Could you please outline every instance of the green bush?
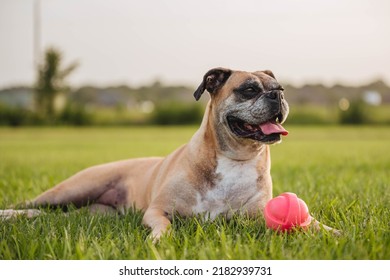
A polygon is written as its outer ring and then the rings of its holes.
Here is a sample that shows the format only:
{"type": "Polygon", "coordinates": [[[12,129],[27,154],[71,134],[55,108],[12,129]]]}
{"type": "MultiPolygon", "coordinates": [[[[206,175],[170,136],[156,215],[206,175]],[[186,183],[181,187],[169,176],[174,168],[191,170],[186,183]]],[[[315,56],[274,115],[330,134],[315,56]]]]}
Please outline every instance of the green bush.
{"type": "Polygon", "coordinates": [[[40,124],[44,121],[41,119],[35,114],[27,109],[7,106],[3,104],[0,104],[0,125],[11,126],[16,126],[31,125],[40,124]]]}
{"type": "Polygon", "coordinates": [[[329,107],[322,106],[306,105],[292,105],[290,108],[290,112],[287,121],[288,124],[307,125],[314,125],[333,124],[337,123],[337,118],[336,111],[329,107]]]}
{"type": "Polygon", "coordinates": [[[92,116],[86,112],[82,105],[68,104],[67,104],[63,111],[59,114],[58,121],[59,123],[63,124],[81,126],[85,125],[89,125],[93,123],[92,118],[92,116]]]}
{"type": "Polygon", "coordinates": [[[356,102],[351,102],[349,107],[346,111],[340,110],[339,115],[339,123],[342,124],[350,124],[357,125],[366,123],[370,123],[370,119],[365,107],[366,105],[361,101],[354,101],[356,102]]]}
{"type": "Polygon", "coordinates": [[[287,120],[288,123],[291,124],[307,125],[328,124],[332,121],[319,114],[317,114],[306,112],[295,112],[291,114],[290,114],[287,120]]]}
{"type": "Polygon", "coordinates": [[[177,103],[173,102],[171,103],[167,103],[159,105],[156,107],[151,117],[151,123],[159,125],[174,125],[195,124],[199,124],[202,119],[204,111],[204,107],[197,103],[193,104],[181,103],[177,103]]]}
{"type": "Polygon", "coordinates": [[[15,126],[38,125],[55,125],[60,124],[81,126],[82,125],[89,125],[93,123],[91,115],[86,112],[80,105],[67,105],[63,111],[61,112],[53,119],[43,118],[38,114],[23,108],[12,107],[0,104],[0,125],[5,126],[15,126]]]}

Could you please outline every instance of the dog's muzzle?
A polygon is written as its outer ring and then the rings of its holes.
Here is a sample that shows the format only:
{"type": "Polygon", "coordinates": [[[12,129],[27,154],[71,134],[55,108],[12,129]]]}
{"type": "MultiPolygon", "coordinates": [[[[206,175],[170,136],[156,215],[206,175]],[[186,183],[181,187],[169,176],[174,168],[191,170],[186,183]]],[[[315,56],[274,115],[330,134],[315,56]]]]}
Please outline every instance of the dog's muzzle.
{"type": "MultiPolygon", "coordinates": [[[[243,119],[238,116],[231,115],[227,116],[227,122],[231,131],[237,136],[243,138],[248,138],[266,143],[274,143],[281,140],[281,135],[285,136],[288,135],[288,131],[282,126],[282,122],[285,120],[287,112],[284,98],[282,91],[278,90],[273,90],[262,94],[263,102],[266,102],[269,109],[267,113],[270,117],[265,118],[260,116],[253,119],[259,119],[259,121],[248,121],[243,119]]],[[[250,115],[256,115],[255,111],[250,115]]]]}

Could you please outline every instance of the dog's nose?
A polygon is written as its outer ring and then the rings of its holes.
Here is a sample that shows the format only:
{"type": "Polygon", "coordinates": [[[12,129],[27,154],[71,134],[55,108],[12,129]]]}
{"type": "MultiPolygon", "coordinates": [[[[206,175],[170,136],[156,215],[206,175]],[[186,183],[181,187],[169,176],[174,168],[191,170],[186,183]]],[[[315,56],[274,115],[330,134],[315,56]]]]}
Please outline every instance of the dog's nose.
{"type": "Polygon", "coordinates": [[[278,99],[280,99],[281,95],[281,92],[277,90],[273,90],[268,92],[264,95],[268,98],[273,100],[278,99]]]}

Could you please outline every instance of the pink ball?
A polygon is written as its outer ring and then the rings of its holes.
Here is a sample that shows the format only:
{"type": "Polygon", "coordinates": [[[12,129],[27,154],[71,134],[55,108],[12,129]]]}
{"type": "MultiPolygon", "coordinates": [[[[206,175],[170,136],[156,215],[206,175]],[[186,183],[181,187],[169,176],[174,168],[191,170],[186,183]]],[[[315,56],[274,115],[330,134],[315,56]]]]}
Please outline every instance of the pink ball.
{"type": "Polygon", "coordinates": [[[299,198],[294,193],[286,192],[270,200],[266,205],[264,210],[264,214],[266,222],[267,227],[275,230],[282,231],[286,231],[290,230],[294,227],[298,226],[304,228],[308,226],[311,221],[311,217],[307,206],[305,202],[299,198]]]}

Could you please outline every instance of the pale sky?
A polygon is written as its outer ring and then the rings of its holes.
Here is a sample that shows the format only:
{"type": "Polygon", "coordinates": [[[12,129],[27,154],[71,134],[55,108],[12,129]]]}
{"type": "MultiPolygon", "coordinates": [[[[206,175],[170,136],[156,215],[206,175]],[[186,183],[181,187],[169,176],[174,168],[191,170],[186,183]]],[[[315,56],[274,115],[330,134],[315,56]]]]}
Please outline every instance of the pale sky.
{"type": "MultiPolygon", "coordinates": [[[[383,78],[390,85],[390,0],[382,0],[226,0],[41,0],[41,50],[53,45],[62,50],[65,56],[65,62],[79,61],[80,65],[69,79],[73,86],[92,84],[103,86],[123,84],[138,86],[159,79],[165,83],[182,83],[192,86],[199,84],[204,73],[211,68],[219,66],[248,71],[271,69],[279,80],[299,85],[305,82],[321,82],[331,85],[335,83],[362,84],[383,78]]],[[[33,0],[0,0],[0,88],[22,84],[29,85],[34,81],[33,56],[33,0]]]]}

